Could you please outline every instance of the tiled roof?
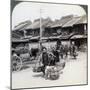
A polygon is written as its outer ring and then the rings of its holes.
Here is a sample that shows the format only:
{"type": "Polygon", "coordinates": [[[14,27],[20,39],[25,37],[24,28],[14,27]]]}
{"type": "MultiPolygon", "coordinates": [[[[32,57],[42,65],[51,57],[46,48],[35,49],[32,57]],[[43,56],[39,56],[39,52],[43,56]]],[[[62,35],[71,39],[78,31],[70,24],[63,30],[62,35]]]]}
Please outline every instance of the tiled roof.
{"type": "Polygon", "coordinates": [[[72,26],[77,23],[80,19],[80,17],[75,17],[62,26],[63,27],[67,27],[72,26]]]}
{"type": "Polygon", "coordinates": [[[16,30],[24,30],[27,26],[31,24],[31,21],[27,20],[29,21],[25,21],[20,23],[14,27],[13,31],[16,30]]]}
{"type": "Polygon", "coordinates": [[[87,17],[88,16],[84,15],[80,17],[80,20],[75,24],[79,24],[86,23],[89,21],[87,21],[87,17]]]}
{"type": "MultiPolygon", "coordinates": [[[[35,29],[40,28],[40,19],[35,20],[31,25],[30,25],[25,28],[27,29],[35,29]]],[[[42,27],[47,27],[50,22],[52,22],[50,18],[44,19],[42,17],[41,22],[42,27]]]]}
{"type": "Polygon", "coordinates": [[[56,20],[51,26],[53,28],[54,27],[58,27],[62,26],[73,18],[73,15],[69,15],[67,16],[63,16],[60,20],[56,20]]]}
{"type": "Polygon", "coordinates": [[[72,19],[62,26],[63,27],[70,27],[76,24],[88,23],[87,22],[87,20],[85,14],[84,16],[74,17],[72,19]]]}

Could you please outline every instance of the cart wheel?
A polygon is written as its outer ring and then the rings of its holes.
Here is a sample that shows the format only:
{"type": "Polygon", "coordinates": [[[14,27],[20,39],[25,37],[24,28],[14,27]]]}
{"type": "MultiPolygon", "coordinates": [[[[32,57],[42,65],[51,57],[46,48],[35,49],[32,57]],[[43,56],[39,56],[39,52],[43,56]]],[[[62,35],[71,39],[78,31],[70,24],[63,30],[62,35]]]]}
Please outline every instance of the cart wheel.
{"type": "Polygon", "coordinates": [[[17,56],[13,56],[12,61],[12,71],[20,71],[22,67],[22,59],[21,58],[17,56]]]}

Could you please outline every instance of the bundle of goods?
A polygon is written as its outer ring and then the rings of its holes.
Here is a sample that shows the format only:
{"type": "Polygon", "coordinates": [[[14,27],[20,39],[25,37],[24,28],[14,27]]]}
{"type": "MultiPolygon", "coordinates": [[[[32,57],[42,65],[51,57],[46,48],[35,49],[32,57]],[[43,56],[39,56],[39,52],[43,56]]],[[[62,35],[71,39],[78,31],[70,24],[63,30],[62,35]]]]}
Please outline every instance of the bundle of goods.
{"type": "Polygon", "coordinates": [[[54,66],[47,66],[45,69],[45,77],[46,79],[57,80],[60,76],[61,73],[64,68],[66,63],[65,62],[63,59],[60,63],[58,63],[54,66]]]}
{"type": "Polygon", "coordinates": [[[59,73],[59,69],[55,66],[47,66],[45,70],[45,78],[48,79],[53,80],[57,80],[59,78],[60,74],[59,73]]]}
{"type": "Polygon", "coordinates": [[[28,53],[30,51],[28,49],[23,47],[20,47],[16,49],[16,51],[19,55],[20,54],[28,53]]]}
{"type": "Polygon", "coordinates": [[[23,53],[25,54],[20,54],[20,56],[24,62],[25,61],[27,60],[27,61],[30,60],[31,60],[30,55],[29,53],[23,53]]]}

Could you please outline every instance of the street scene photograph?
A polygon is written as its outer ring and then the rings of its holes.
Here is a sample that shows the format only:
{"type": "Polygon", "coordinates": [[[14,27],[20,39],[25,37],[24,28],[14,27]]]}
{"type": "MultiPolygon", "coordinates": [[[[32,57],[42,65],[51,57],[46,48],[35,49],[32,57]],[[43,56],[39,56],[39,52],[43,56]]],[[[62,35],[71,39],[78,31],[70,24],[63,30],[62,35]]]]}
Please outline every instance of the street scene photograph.
{"type": "Polygon", "coordinates": [[[21,1],[15,1],[13,0],[11,3],[11,88],[14,89],[19,89],[38,88],[49,87],[66,86],[87,85],[88,83],[88,45],[87,47],[88,41],[88,16],[87,5],[66,4],[46,3],[39,2],[21,1]]]}

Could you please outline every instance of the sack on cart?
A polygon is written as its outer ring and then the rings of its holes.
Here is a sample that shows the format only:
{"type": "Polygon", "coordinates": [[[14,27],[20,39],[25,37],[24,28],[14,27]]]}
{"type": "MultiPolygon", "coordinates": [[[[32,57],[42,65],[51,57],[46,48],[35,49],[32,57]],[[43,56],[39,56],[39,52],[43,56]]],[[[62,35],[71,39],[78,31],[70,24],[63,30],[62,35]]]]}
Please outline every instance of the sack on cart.
{"type": "Polygon", "coordinates": [[[58,79],[60,75],[59,72],[58,68],[55,66],[47,66],[45,69],[45,78],[48,79],[54,80],[58,79]]]}

